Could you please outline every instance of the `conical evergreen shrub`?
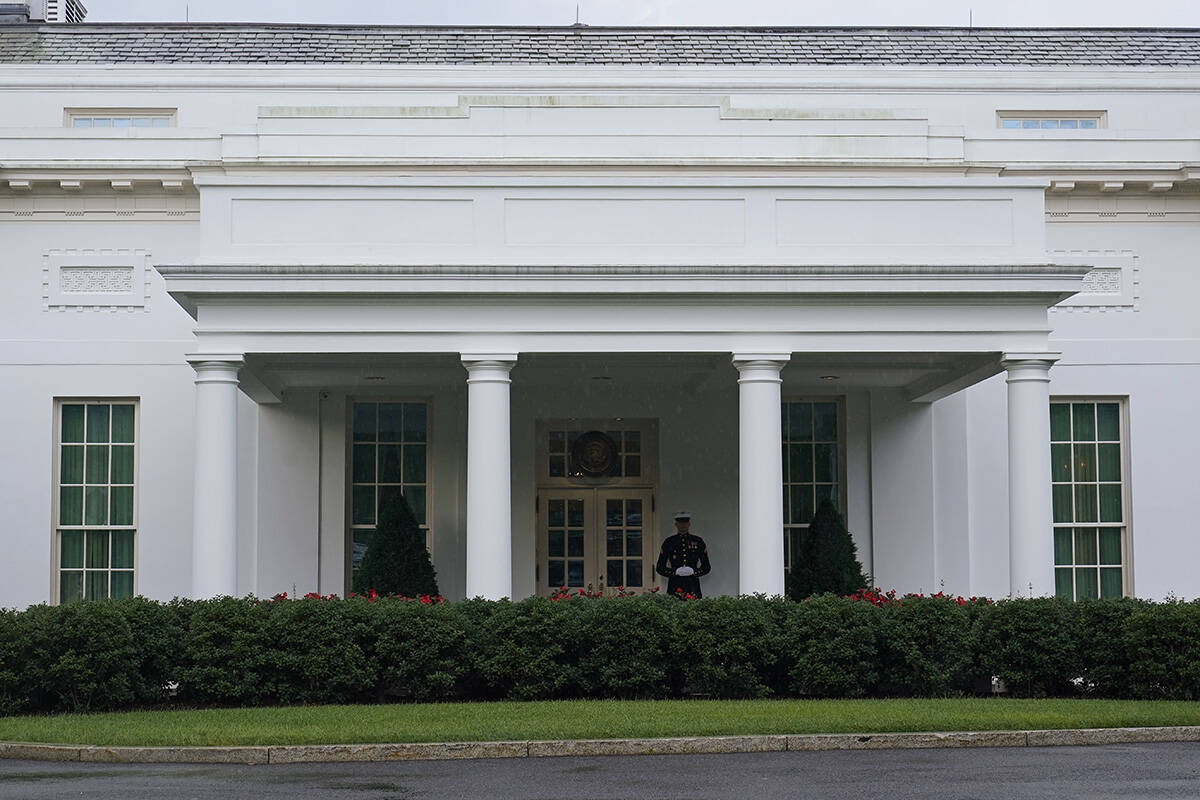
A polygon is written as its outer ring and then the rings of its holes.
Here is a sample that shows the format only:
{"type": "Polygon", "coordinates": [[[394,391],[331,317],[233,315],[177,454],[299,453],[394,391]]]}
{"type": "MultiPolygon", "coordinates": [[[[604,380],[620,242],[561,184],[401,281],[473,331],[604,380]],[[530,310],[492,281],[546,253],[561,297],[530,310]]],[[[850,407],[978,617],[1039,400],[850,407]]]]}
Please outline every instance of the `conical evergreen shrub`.
{"type": "Polygon", "coordinates": [[[801,600],[812,595],[826,593],[847,595],[869,587],[856,553],[856,547],[842,517],[832,502],[826,499],[819,506],[807,530],[799,534],[797,546],[793,549],[791,570],[787,590],[791,598],[801,600]]]}
{"type": "Polygon", "coordinates": [[[425,535],[417,523],[407,502],[401,494],[396,493],[384,502],[379,510],[376,528],[369,537],[367,549],[353,582],[353,591],[363,595],[373,589],[380,594],[397,594],[409,597],[439,594],[435,572],[425,545],[425,535]]]}

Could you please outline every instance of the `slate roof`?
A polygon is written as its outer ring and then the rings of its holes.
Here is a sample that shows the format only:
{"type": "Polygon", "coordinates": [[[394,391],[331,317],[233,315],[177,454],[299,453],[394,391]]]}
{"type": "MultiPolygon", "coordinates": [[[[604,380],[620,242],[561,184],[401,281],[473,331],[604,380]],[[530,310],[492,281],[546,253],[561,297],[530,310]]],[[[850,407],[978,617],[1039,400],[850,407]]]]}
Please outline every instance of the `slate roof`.
{"type": "Polygon", "coordinates": [[[1200,29],[807,28],[702,28],[343,26],[256,24],[26,24],[0,26],[0,63],[409,64],[502,65],[674,65],[717,66],[856,65],[1076,67],[1200,67],[1200,29]]]}

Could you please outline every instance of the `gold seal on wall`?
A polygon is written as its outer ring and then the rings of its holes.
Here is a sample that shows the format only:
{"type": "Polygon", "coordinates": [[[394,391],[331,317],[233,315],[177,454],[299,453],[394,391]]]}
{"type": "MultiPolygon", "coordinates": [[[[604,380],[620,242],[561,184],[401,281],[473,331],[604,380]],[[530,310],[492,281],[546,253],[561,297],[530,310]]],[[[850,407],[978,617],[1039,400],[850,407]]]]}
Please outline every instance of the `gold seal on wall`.
{"type": "Polygon", "coordinates": [[[591,477],[599,477],[611,475],[617,462],[618,452],[617,446],[609,436],[600,431],[589,431],[580,435],[571,447],[571,458],[575,473],[591,477]]]}

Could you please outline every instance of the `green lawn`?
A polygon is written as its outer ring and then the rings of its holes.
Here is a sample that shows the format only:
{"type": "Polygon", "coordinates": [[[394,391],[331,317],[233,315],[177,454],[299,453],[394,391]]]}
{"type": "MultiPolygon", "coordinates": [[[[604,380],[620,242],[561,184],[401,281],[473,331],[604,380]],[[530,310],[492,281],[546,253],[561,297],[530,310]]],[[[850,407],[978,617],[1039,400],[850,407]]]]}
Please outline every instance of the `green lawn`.
{"type": "Polygon", "coordinates": [[[1086,700],[943,699],[927,700],[599,701],[330,706],[142,712],[0,718],[0,740],[103,745],[233,745],[531,740],[755,734],[1046,729],[1135,726],[1200,725],[1200,702],[1086,700]]]}

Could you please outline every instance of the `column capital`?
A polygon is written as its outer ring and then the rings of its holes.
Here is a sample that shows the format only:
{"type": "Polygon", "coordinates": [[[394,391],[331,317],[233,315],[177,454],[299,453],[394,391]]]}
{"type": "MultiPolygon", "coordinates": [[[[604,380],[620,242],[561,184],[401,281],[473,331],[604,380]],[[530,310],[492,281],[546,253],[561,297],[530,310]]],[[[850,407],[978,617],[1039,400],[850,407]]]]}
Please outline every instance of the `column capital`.
{"type": "Polygon", "coordinates": [[[1006,380],[1010,383],[1018,381],[1049,381],[1049,370],[1061,357],[1061,353],[1057,352],[1025,353],[1015,352],[1006,352],[1001,355],[1000,366],[1008,373],[1006,380]]]}
{"type": "Polygon", "coordinates": [[[780,372],[790,359],[790,353],[734,353],[732,357],[733,366],[739,371],[738,383],[766,382],[771,383],[781,383],[780,372]]]}
{"type": "Polygon", "coordinates": [[[517,353],[460,353],[463,366],[468,372],[468,383],[491,382],[510,383],[509,373],[517,361],[517,353]]]}
{"type": "Polygon", "coordinates": [[[186,359],[196,372],[196,383],[203,383],[238,382],[238,372],[244,364],[243,354],[225,353],[193,353],[185,355],[186,359]]]}

